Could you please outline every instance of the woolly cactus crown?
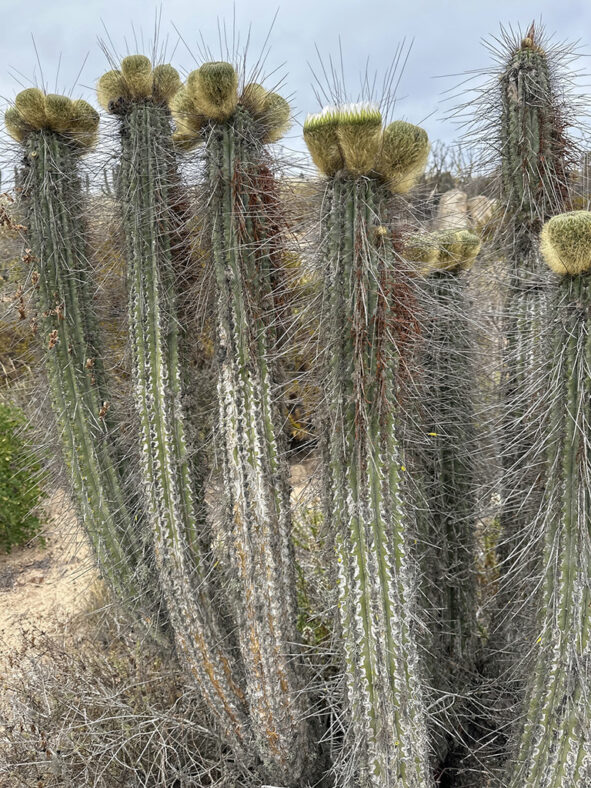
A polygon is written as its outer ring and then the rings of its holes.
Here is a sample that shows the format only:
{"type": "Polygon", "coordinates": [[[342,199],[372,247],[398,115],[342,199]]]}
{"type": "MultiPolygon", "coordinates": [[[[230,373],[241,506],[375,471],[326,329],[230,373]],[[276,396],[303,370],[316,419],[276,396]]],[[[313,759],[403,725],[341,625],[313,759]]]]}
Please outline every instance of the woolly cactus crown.
{"type": "Polygon", "coordinates": [[[591,212],[580,210],[560,214],[547,221],[542,230],[541,237],[541,248],[542,254],[548,266],[557,274],[575,276],[591,270],[591,212]]]}
{"type": "Polygon", "coordinates": [[[121,61],[120,69],[106,72],[99,80],[97,86],[97,97],[100,105],[109,112],[117,112],[121,101],[126,102],[150,99],[156,103],[169,104],[179,89],[181,82],[177,71],[169,64],[159,65],[153,68],[150,60],[143,55],[129,55],[121,61]]]}
{"type": "Polygon", "coordinates": [[[303,129],[304,139],[314,162],[321,172],[329,177],[344,167],[344,159],[339,143],[337,131],[339,116],[337,107],[327,106],[319,113],[307,116],[303,129]]]}
{"type": "Polygon", "coordinates": [[[28,88],[18,93],[13,106],[5,112],[5,124],[8,132],[16,141],[23,143],[30,132],[43,130],[52,131],[67,136],[82,149],[92,147],[96,141],[99,121],[99,115],[93,107],[82,99],[73,100],[66,96],[54,94],[44,94],[39,88],[28,88]]]}
{"type": "Polygon", "coordinates": [[[469,270],[472,266],[480,250],[481,244],[480,238],[466,229],[456,230],[451,229],[442,231],[436,234],[439,242],[439,254],[437,263],[437,267],[441,270],[469,270]]]}
{"type": "Polygon", "coordinates": [[[274,142],[281,138],[289,126],[291,111],[288,102],[278,94],[267,90],[257,83],[247,84],[239,97],[238,92],[238,76],[233,66],[225,62],[208,62],[191,73],[171,104],[172,113],[177,127],[173,138],[179,147],[189,149],[202,142],[201,131],[208,122],[224,123],[230,120],[240,105],[250,114],[263,142],[274,142]]]}
{"type": "Polygon", "coordinates": [[[480,250],[481,241],[478,236],[465,229],[457,230],[450,229],[431,233],[424,233],[412,235],[407,238],[404,245],[403,254],[408,261],[422,264],[421,273],[428,274],[436,270],[470,270],[480,250]]]}
{"type": "Polygon", "coordinates": [[[304,138],[314,162],[325,175],[330,176],[344,168],[354,175],[376,175],[382,178],[393,193],[404,193],[410,190],[425,167],[429,151],[429,144],[426,132],[421,128],[402,121],[396,121],[382,130],[382,118],[378,108],[370,104],[362,103],[344,105],[340,107],[327,106],[319,113],[308,116],[304,125],[304,138]]]}
{"type": "Polygon", "coordinates": [[[427,134],[424,129],[404,121],[395,121],[384,129],[381,154],[378,170],[389,182],[391,190],[395,193],[404,194],[410,190],[424,170],[427,162],[430,148],[427,134]]]}

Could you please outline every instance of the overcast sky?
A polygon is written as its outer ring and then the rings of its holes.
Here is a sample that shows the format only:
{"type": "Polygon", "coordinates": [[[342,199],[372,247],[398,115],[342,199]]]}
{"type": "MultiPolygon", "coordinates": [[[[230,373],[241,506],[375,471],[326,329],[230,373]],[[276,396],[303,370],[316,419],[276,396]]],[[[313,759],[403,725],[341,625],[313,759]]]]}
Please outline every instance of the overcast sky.
{"type": "MultiPolygon", "coordinates": [[[[178,44],[171,61],[184,74],[200,63],[198,47],[201,36],[219,58],[218,19],[231,28],[233,15],[243,38],[252,22],[251,52],[256,56],[277,10],[277,18],[271,33],[267,71],[282,66],[286,77],[284,92],[290,94],[299,121],[318,107],[311,85],[313,80],[309,64],[319,67],[315,46],[325,55],[338,55],[339,37],[342,43],[348,89],[353,99],[368,56],[371,70],[382,76],[390,64],[397,46],[405,39],[412,46],[397,93],[400,99],[394,115],[425,126],[431,139],[454,140],[459,132],[446,118],[445,91],[458,84],[466,72],[487,67],[492,61],[481,40],[499,32],[499,24],[527,27],[532,20],[541,18],[548,32],[555,32],[560,40],[579,41],[584,54],[591,53],[591,3],[582,1],[516,0],[388,0],[286,0],[280,3],[263,0],[166,0],[156,3],[126,0],[2,0],[0,95],[6,100],[12,99],[21,86],[39,82],[36,47],[48,89],[62,91],[94,100],[92,89],[97,79],[108,67],[97,40],[108,32],[120,55],[140,50],[147,53],[157,13],[161,12],[160,40],[167,38],[169,52],[178,44]],[[136,48],[133,27],[146,43],[136,48]],[[175,27],[180,31],[186,43],[179,43],[175,27]],[[197,64],[186,48],[192,48],[197,64]]],[[[292,144],[299,149],[297,126],[292,133],[292,144]]]]}

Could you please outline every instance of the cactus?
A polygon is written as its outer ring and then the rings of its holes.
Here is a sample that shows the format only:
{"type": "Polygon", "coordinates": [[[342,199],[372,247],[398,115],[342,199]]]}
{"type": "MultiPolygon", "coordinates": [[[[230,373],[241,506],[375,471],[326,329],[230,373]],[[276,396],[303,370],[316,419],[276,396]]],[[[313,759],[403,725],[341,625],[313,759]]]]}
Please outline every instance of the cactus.
{"type": "Polygon", "coordinates": [[[418,420],[421,433],[419,451],[420,482],[419,535],[428,614],[435,619],[430,623],[427,649],[430,656],[431,682],[439,697],[452,693],[458,697],[453,706],[443,703],[445,717],[434,728],[437,756],[443,763],[448,746],[458,746],[461,697],[466,692],[470,675],[475,670],[476,632],[475,536],[477,479],[475,466],[476,432],[472,400],[475,388],[473,330],[469,323],[465,271],[470,269],[480,249],[480,238],[465,230],[446,230],[435,233],[414,235],[405,239],[403,254],[408,261],[419,263],[427,275],[421,286],[425,315],[422,320],[418,420]]]}
{"type": "Polygon", "coordinates": [[[99,81],[97,89],[100,104],[119,118],[121,134],[121,158],[117,182],[126,245],[129,316],[135,408],[140,432],[142,481],[147,515],[152,527],[160,584],[175,635],[177,648],[225,736],[239,755],[250,763],[252,740],[247,721],[240,671],[230,669],[234,661],[225,644],[227,637],[209,598],[205,557],[200,553],[199,509],[202,505],[203,489],[197,489],[188,458],[179,354],[179,335],[173,242],[178,229],[173,197],[177,179],[169,103],[180,83],[171,66],[153,66],[147,58],[138,54],[123,59],[120,70],[108,72],[99,81]]]}
{"type": "Polygon", "coordinates": [[[422,143],[408,146],[407,158],[390,156],[396,149],[397,124],[393,124],[380,133],[381,113],[372,105],[349,105],[342,108],[331,107],[305,120],[304,138],[317,165],[326,176],[323,203],[327,208],[322,220],[321,261],[324,284],[321,346],[324,352],[325,405],[320,424],[323,443],[325,521],[335,543],[338,566],[339,619],[343,637],[349,728],[345,757],[351,760],[361,786],[424,786],[429,784],[425,718],[418,675],[417,653],[411,621],[413,612],[405,514],[400,495],[400,478],[405,469],[394,434],[395,421],[396,361],[392,336],[393,255],[384,222],[390,186],[410,188],[418,160],[425,160],[426,136],[420,129],[414,134],[422,143]]]}
{"type": "Polygon", "coordinates": [[[8,131],[25,149],[25,166],[21,178],[27,221],[27,239],[30,245],[31,280],[36,289],[40,321],[39,332],[45,348],[45,364],[53,406],[56,414],[64,458],[69,471],[76,503],[102,574],[116,594],[125,602],[141,601],[149,579],[146,558],[147,545],[136,525],[126,497],[127,480],[113,438],[114,428],[90,281],[90,267],[84,229],[82,188],[79,171],[79,158],[95,143],[99,119],[97,112],[84,101],[44,93],[35,87],[17,94],[14,107],[7,110],[5,120],[8,131]]]}
{"type": "Polygon", "coordinates": [[[566,121],[562,87],[558,81],[554,61],[557,53],[544,48],[543,36],[532,26],[521,42],[510,44],[506,64],[499,83],[501,96],[500,144],[502,177],[501,196],[507,207],[505,225],[511,250],[510,254],[504,322],[507,344],[504,352],[503,395],[506,408],[503,445],[504,485],[502,524],[504,531],[501,547],[502,566],[507,575],[512,575],[513,595],[518,584],[529,575],[535,550],[524,554],[521,546],[523,531],[539,507],[544,486],[542,475],[543,414],[542,397],[544,382],[539,373],[541,363],[538,338],[543,330],[546,305],[544,265],[540,262],[539,232],[544,221],[554,214],[566,210],[568,199],[567,190],[571,145],[565,133],[566,121]]]}
{"type": "Polygon", "coordinates": [[[591,313],[591,212],[577,211],[556,216],[545,224],[542,234],[542,250],[549,267],[557,273],[549,319],[552,329],[548,368],[551,394],[550,429],[547,456],[547,480],[543,508],[537,520],[544,532],[544,547],[537,619],[531,642],[531,666],[519,745],[510,764],[507,785],[513,788],[563,788],[588,784],[591,774],[591,746],[588,690],[591,676],[591,554],[589,526],[591,522],[591,313]]]}
{"type": "Polygon", "coordinates": [[[241,609],[238,625],[240,651],[245,670],[246,699],[255,746],[269,778],[286,785],[298,785],[315,767],[310,729],[301,693],[303,677],[297,649],[295,579],[288,478],[279,401],[279,378],[272,354],[280,338],[275,300],[281,297],[280,232],[277,226],[277,194],[263,144],[276,140],[289,121],[289,105],[279,96],[256,85],[247,85],[239,97],[237,73],[229,63],[206,63],[189,75],[173,107],[177,129],[174,139],[187,149],[205,139],[207,205],[204,219],[216,286],[216,316],[217,344],[215,358],[219,412],[214,438],[216,456],[220,458],[222,482],[220,496],[222,537],[228,544],[241,609]]]}

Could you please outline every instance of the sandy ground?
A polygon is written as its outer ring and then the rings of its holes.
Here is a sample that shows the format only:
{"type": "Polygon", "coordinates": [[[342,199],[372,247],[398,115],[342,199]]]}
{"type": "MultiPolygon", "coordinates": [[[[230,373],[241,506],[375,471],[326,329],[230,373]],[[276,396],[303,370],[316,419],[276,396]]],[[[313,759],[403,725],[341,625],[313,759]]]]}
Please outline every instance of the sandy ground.
{"type": "MultiPolygon", "coordinates": [[[[36,539],[28,546],[15,549],[9,554],[0,554],[0,657],[6,654],[18,644],[24,632],[40,630],[50,634],[66,627],[71,618],[86,606],[91,590],[96,587],[97,573],[93,567],[87,543],[67,495],[63,490],[57,490],[45,505],[49,520],[43,531],[45,547],[36,539]]],[[[309,497],[316,473],[315,461],[308,461],[290,466],[294,505],[297,509],[309,497]]]]}
{"type": "Polygon", "coordinates": [[[28,546],[13,549],[10,554],[0,554],[0,656],[17,645],[24,631],[35,629],[51,633],[66,625],[71,616],[84,606],[89,591],[96,582],[96,574],[91,564],[87,545],[82,531],[72,510],[70,502],[64,491],[58,490],[50,498],[45,507],[49,519],[43,530],[44,547],[37,538],[28,546]]]}

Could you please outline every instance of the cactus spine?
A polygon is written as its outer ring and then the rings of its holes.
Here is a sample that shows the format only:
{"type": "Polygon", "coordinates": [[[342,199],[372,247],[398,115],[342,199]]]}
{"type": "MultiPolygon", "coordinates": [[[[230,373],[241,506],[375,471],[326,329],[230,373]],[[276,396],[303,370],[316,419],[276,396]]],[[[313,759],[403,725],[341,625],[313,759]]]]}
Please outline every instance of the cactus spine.
{"type": "Polygon", "coordinates": [[[314,769],[314,757],[301,694],[302,678],[297,649],[295,578],[287,465],[285,461],[277,373],[271,358],[278,339],[277,318],[274,306],[280,275],[273,184],[263,143],[276,138],[289,119],[289,105],[278,95],[247,85],[239,103],[237,89],[238,79],[233,67],[226,63],[207,63],[189,76],[176,106],[177,136],[186,147],[206,137],[207,232],[216,284],[216,361],[219,414],[214,440],[222,471],[221,503],[223,536],[231,546],[233,574],[237,577],[241,606],[238,624],[240,650],[245,670],[246,696],[254,742],[268,778],[289,786],[300,785],[305,775],[314,769]]]}
{"type": "Polygon", "coordinates": [[[591,776],[591,746],[588,690],[591,677],[591,549],[590,536],[591,510],[591,281],[591,213],[580,211],[556,216],[546,224],[543,234],[543,248],[547,263],[561,275],[556,284],[551,314],[552,336],[549,371],[552,407],[549,419],[551,439],[548,445],[547,482],[543,508],[539,520],[544,530],[544,547],[539,612],[532,648],[532,662],[521,737],[515,759],[510,768],[508,785],[512,788],[562,788],[587,784],[591,776]]]}
{"type": "Polygon", "coordinates": [[[126,502],[118,455],[113,443],[113,429],[94,307],[82,208],[82,190],[78,167],[80,156],[94,143],[99,119],[95,110],[85,102],[52,95],[47,96],[33,88],[18,94],[14,108],[7,111],[7,129],[25,148],[26,173],[23,184],[28,226],[28,238],[38,270],[31,273],[37,285],[42,337],[45,345],[45,363],[53,405],[57,418],[65,461],[68,467],[77,506],[101,571],[113,590],[127,603],[140,596],[145,577],[144,552],[146,546],[138,533],[126,502]],[[51,114],[57,104],[60,112],[51,114]]]}
{"type": "Polygon", "coordinates": [[[176,313],[177,304],[171,243],[177,227],[171,197],[176,171],[169,104],[180,82],[168,70],[169,84],[165,91],[157,78],[165,67],[153,68],[148,58],[138,55],[123,59],[120,71],[109,72],[100,79],[97,92],[102,105],[120,118],[122,147],[118,186],[126,245],[129,312],[135,405],[140,432],[142,480],[148,517],[152,526],[160,583],[175,634],[177,646],[210,709],[231,744],[244,759],[251,745],[239,672],[231,669],[233,661],[224,642],[224,634],[207,595],[204,560],[198,551],[199,537],[194,501],[202,497],[202,490],[194,490],[187,456],[179,359],[179,334],[176,313]]]}
{"type": "MultiPolygon", "coordinates": [[[[316,163],[328,177],[325,185],[322,245],[323,303],[327,310],[321,343],[324,353],[325,409],[322,420],[324,448],[325,519],[335,541],[338,569],[339,614],[344,644],[344,659],[349,705],[347,755],[354,762],[360,785],[384,788],[391,785],[419,788],[429,783],[424,711],[419,683],[416,647],[410,623],[413,613],[407,552],[405,514],[400,495],[400,474],[405,472],[394,435],[396,372],[391,326],[392,253],[382,221],[387,201],[387,186],[399,172],[389,165],[385,152],[394,153],[397,145],[391,138],[381,140],[381,114],[371,106],[333,107],[307,119],[303,133],[316,163]]],[[[428,145],[423,131],[417,129],[419,142],[406,157],[403,169],[409,170],[428,145]]]]}

